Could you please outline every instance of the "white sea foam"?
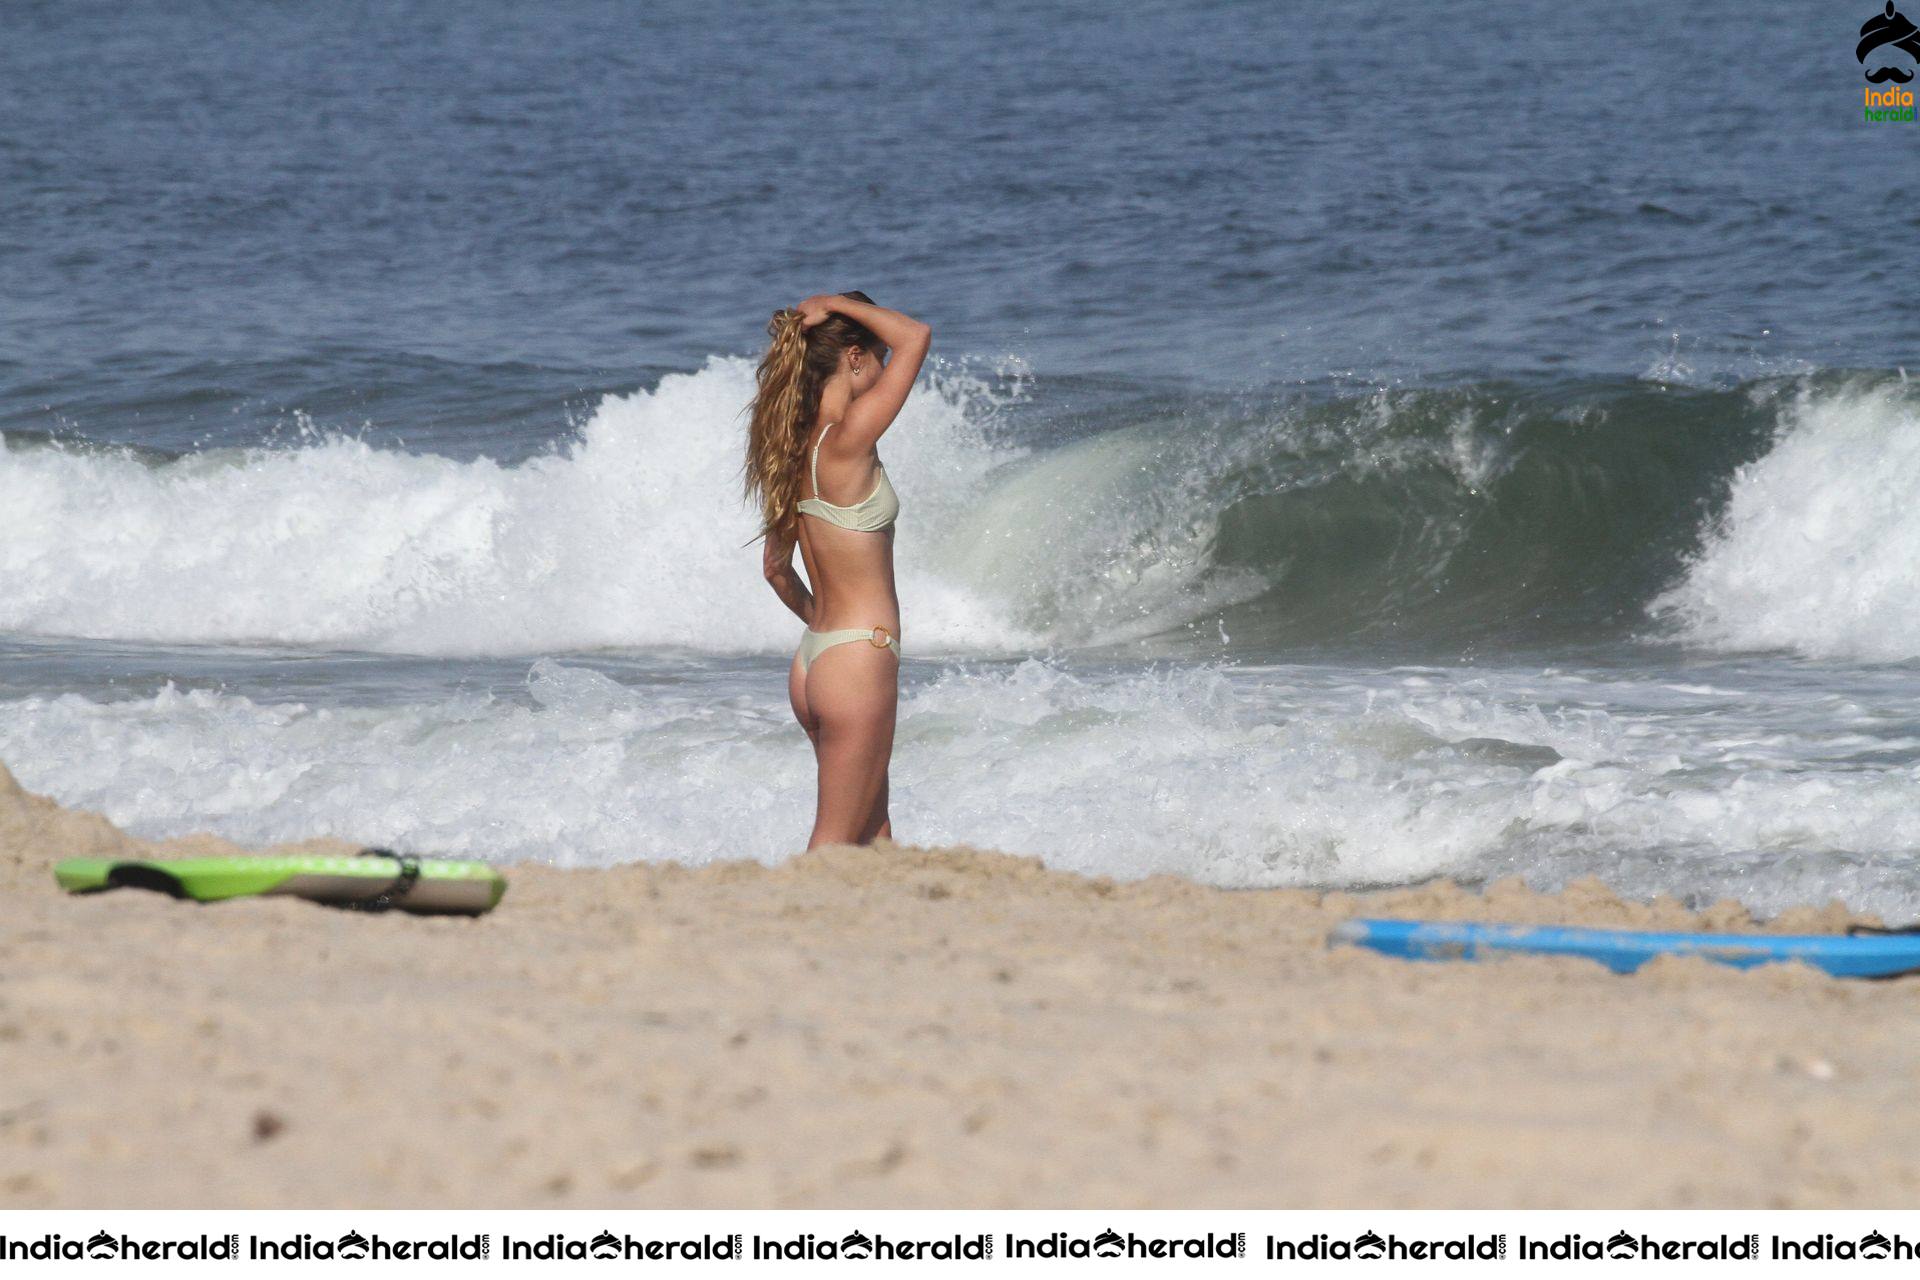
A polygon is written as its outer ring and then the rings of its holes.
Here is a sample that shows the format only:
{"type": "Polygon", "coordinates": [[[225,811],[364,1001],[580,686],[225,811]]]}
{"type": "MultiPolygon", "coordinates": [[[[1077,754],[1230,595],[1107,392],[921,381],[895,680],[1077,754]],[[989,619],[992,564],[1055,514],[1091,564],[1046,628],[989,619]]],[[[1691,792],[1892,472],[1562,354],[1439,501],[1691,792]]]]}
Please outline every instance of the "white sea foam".
{"type": "MultiPolygon", "coordinates": [[[[1835,893],[1894,915],[1920,910],[1908,870],[1920,845],[1920,768],[1855,766],[1860,753],[1916,753],[1920,738],[1885,734],[1885,713],[1815,688],[1799,695],[1718,677],[1718,696],[1676,691],[1658,677],[1286,667],[1239,671],[1201,666],[1101,671],[1035,661],[950,666],[906,692],[892,776],[899,836],[919,844],[964,843],[1039,855],[1054,866],[1126,878],[1166,872],[1216,884],[1352,886],[1519,872],[1548,884],[1599,874],[1625,893],[1726,892],[1768,909],[1835,893]]],[[[786,857],[805,843],[814,763],[771,679],[631,681],[543,658],[530,666],[526,697],[463,696],[378,708],[266,703],[206,688],[105,703],[68,694],[0,702],[0,754],[25,784],[154,836],[208,828],[247,842],[332,834],[442,852],[577,865],[786,857]]],[[[1920,724],[1910,690],[1900,713],[1920,724]]]]}
{"type": "MultiPolygon", "coordinates": [[[[301,448],[203,452],[159,467],[126,454],[0,445],[0,631],[135,641],[280,644],[442,655],[524,654],[605,647],[681,646],[721,653],[777,652],[792,647],[797,626],[760,581],[752,518],[739,499],[743,407],[753,390],[748,362],[715,357],[698,373],[665,376],[654,389],[606,397],[565,449],[512,466],[377,449],[353,438],[324,439],[301,448]]],[[[1158,474],[1154,442],[1140,432],[1118,432],[1037,456],[987,442],[981,422],[988,395],[976,381],[932,378],[883,441],[887,464],[909,510],[898,529],[901,589],[917,651],[1013,651],[1144,634],[1260,588],[1252,575],[1212,575],[1208,556],[1214,517],[1197,489],[1208,476],[1158,474]]]]}
{"type": "MultiPolygon", "coordinates": [[[[1040,854],[1055,866],[1124,877],[1168,872],[1222,885],[1363,885],[1519,872],[1547,884],[1596,873],[1624,892],[1730,893],[1766,909],[1833,895],[1907,919],[1920,908],[1910,875],[1920,844],[1920,706],[1905,670],[1852,666],[1798,679],[1792,664],[1719,662],[1640,672],[1095,666],[1062,651],[1038,661],[952,661],[931,674],[916,656],[1056,649],[1160,629],[1264,587],[1214,563],[1222,491],[1270,457],[1389,469],[1433,457],[1479,487],[1504,464],[1458,431],[1371,449],[1303,448],[1368,424],[1285,421],[1214,434],[1138,424],[1029,454],[990,441],[974,390],[949,382],[917,396],[884,449],[908,508],[899,557],[914,643],[892,778],[902,838],[1040,854]]],[[[265,642],[436,654],[526,654],[601,646],[785,654],[797,629],[758,580],[750,517],[737,502],[740,409],[751,387],[745,362],[718,361],[601,405],[567,449],[514,467],[376,450],[349,440],[151,465],[129,456],[17,447],[0,451],[0,629],[148,641],[265,642]]],[[[48,692],[0,702],[0,754],[25,784],[154,836],[207,828],[247,842],[332,834],[452,853],[585,864],[787,856],[804,841],[814,765],[784,703],[775,663],[681,662],[659,678],[541,658],[516,697],[331,694],[302,705],[200,687],[111,702],[48,692]]],[[[1735,476],[1726,515],[1660,608],[1700,644],[1883,659],[1918,655],[1920,432],[1907,394],[1886,385],[1788,398],[1771,451],[1735,476]]]]}
{"type": "Polygon", "coordinates": [[[1730,650],[1786,649],[1818,657],[1886,661],[1920,658],[1920,401],[1904,386],[1888,385],[1821,394],[1802,391],[1784,408],[1781,433],[1768,454],[1737,472],[1724,514],[1679,584],[1653,604],[1654,613],[1675,618],[1689,641],[1730,650]]]}
{"type": "MultiPolygon", "coordinates": [[[[337,436],[295,448],[213,451],[158,465],[127,454],[0,443],[0,632],[146,642],[274,644],[436,655],[526,655],[587,649],[680,646],[716,654],[785,652],[798,628],[760,581],[751,515],[739,501],[740,411],[753,389],[747,361],[715,357],[696,373],[664,376],[655,388],[605,397],[564,448],[513,466],[386,450],[337,436]]],[[[917,653],[1018,653],[1104,643],[1160,633],[1267,592],[1290,571],[1283,537],[1230,565],[1217,557],[1222,518],[1244,499],[1307,494],[1337,475],[1371,485],[1439,466],[1470,496],[1485,494],[1513,459],[1464,414],[1438,434],[1396,430],[1402,400],[1386,393],[1353,401],[1341,412],[1279,410],[1261,422],[1139,421],[1031,452],[1002,444],[986,429],[991,393],[965,378],[929,379],[883,444],[905,506],[897,557],[910,646],[917,653]]],[[[1920,657],[1920,396],[1886,385],[1780,397],[1781,433],[1769,452],[1733,477],[1730,503],[1681,580],[1651,607],[1698,645],[1880,660],[1920,657]]],[[[1422,585],[1453,553],[1460,513],[1447,506],[1399,573],[1422,585]]]]}
{"type": "MultiPolygon", "coordinates": [[[[376,449],[353,439],[331,439],[293,450],[218,451],[155,467],[128,456],[38,448],[0,448],[0,630],[142,641],[263,642],[438,654],[515,653],[607,646],[681,645],[738,653],[791,647],[795,625],[759,579],[753,520],[740,502],[741,408],[751,393],[751,367],[738,359],[714,359],[697,374],[665,376],[655,389],[605,398],[568,448],[512,467],[376,449]]],[[[915,544],[1006,455],[987,447],[967,419],[964,393],[917,395],[885,443],[888,461],[916,513],[900,534],[917,629],[952,643],[1007,637],[988,602],[925,564],[915,544]]]]}

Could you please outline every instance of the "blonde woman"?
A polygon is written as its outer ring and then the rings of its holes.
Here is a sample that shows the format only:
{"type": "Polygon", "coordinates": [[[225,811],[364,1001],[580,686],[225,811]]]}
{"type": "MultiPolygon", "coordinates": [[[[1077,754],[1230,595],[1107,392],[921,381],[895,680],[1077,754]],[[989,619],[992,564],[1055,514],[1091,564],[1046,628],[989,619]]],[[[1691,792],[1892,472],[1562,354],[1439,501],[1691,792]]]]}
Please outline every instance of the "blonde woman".
{"type": "Polygon", "coordinates": [[[893,527],[900,506],[875,450],[913,388],[930,343],[929,326],[853,292],[810,297],[792,309],[777,310],[768,328],[772,343],[759,365],[745,468],[746,495],[761,506],[765,580],[807,627],[789,670],[790,703],[815,749],[818,774],[816,816],[808,847],[832,843],[866,844],[892,836],[888,806],[888,771],[895,726],[901,626],[893,569],[893,527]],[[805,582],[796,574],[791,557],[797,544],[804,562],[805,582]]]}

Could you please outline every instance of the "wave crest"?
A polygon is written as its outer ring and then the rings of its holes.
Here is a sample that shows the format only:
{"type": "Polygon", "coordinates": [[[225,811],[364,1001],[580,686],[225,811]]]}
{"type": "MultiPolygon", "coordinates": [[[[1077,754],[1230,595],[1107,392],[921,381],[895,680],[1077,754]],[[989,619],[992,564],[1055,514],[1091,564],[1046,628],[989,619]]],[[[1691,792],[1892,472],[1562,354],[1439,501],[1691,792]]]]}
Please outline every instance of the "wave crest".
{"type": "MultiPolygon", "coordinates": [[[[1920,438],[1902,385],[1814,378],[1717,391],[1619,380],[1392,391],[1354,397],[1166,402],[1115,409],[1074,440],[1038,412],[1006,417],[989,383],[934,376],[885,440],[886,459],[907,507],[897,555],[912,652],[1022,652],[1139,640],[1258,652],[1323,645],[1466,647],[1646,630],[1651,613],[1694,644],[1883,659],[1916,656],[1915,547],[1920,521],[1906,501],[1920,485],[1920,438]],[[1043,447],[1008,443],[1018,430],[1048,437],[1043,447]]],[[[718,357],[651,390],[605,397],[568,446],[513,466],[383,450],[352,439],[171,458],[0,441],[0,631],[132,641],[273,644],[446,655],[504,655],[671,645],[718,653],[784,653],[798,628],[759,581],[753,519],[739,499],[741,409],[753,390],[747,361],[718,357]]]]}
{"type": "Polygon", "coordinates": [[[1728,650],[1784,649],[1818,657],[1894,662],[1920,657],[1920,412],[1905,383],[1860,382],[1826,395],[1803,389],[1789,401],[1772,449],[1734,474],[1727,504],[1678,584],[1654,602],[1654,613],[1672,619],[1691,643],[1728,650]]]}

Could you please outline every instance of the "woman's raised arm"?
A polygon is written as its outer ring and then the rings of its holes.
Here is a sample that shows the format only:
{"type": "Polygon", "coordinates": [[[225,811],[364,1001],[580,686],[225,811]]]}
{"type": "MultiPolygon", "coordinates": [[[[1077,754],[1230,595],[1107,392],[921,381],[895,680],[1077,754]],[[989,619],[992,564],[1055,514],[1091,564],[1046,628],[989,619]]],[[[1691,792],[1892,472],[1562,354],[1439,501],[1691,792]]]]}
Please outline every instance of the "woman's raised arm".
{"type": "Polygon", "coordinates": [[[930,346],[931,326],[897,311],[840,295],[818,295],[798,304],[804,326],[811,327],[836,311],[867,327],[892,353],[876,384],[852,403],[836,433],[840,449],[870,448],[891,424],[910,393],[930,346]]]}

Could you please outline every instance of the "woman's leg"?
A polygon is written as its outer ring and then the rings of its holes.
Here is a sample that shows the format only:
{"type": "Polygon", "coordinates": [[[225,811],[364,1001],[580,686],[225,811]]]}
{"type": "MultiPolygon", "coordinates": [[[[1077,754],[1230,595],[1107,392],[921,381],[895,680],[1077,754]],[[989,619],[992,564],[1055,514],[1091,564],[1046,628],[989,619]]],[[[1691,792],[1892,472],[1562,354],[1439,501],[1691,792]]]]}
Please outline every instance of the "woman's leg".
{"type": "Polygon", "coordinates": [[[883,774],[877,799],[867,818],[860,843],[870,844],[877,839],[892,840],[892,834],[888,809],[890,782],[888,774],[883,774]]]}
{"type": "Polygon", "coordinates": [[[872,818],[877,809],[884,816],[887,777],[897,708],[898,657],[891,651],[860,642],[833,646],[816,657],[804,682],[804,700],[817,728],[815,740],[819,774],[816,820],[808,847],[834,843],[869,843],[875,835],[890,832],[890,827],[873,828],[872,818]]]}

